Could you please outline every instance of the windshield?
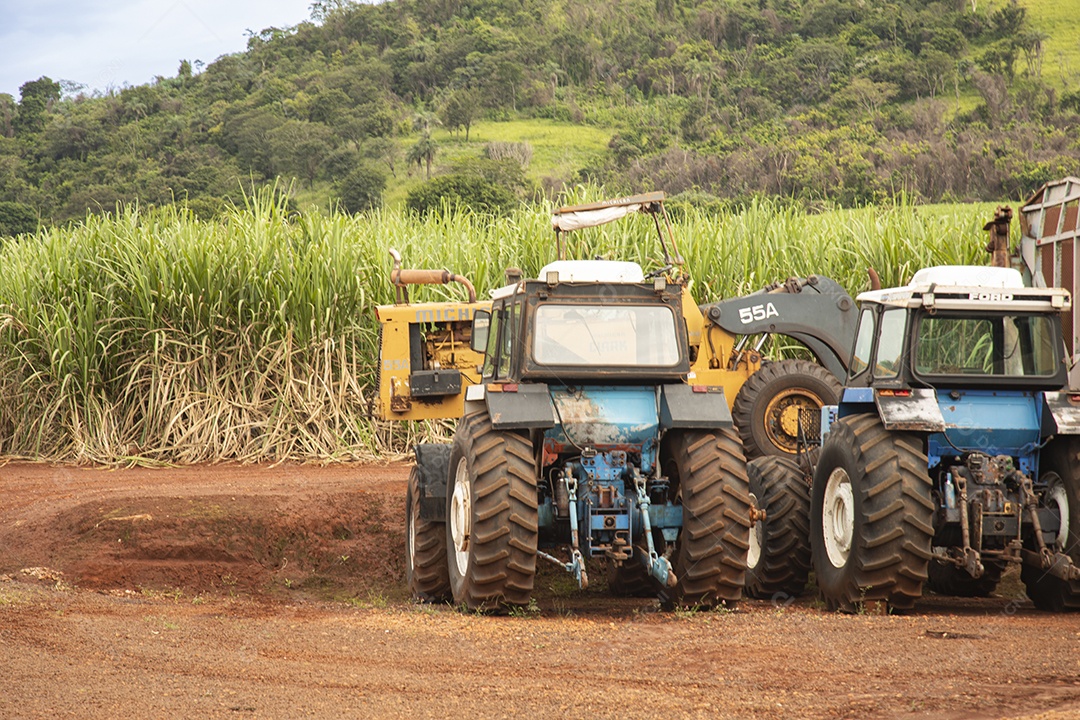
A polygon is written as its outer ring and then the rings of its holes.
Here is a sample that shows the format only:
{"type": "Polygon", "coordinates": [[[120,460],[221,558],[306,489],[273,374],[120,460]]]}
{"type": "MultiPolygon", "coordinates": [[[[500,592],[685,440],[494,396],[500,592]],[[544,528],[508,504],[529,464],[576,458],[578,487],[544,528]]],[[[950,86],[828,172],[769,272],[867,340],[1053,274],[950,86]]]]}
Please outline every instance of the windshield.
{"type": "Polygon", "coordinates": [[[966,316],[940,314],[921,318],[917,339],[915,370],[918,375],[1011,376],[1049,377],[1058,372],[1060,359],[1055,346],[1055,336],[1052,323],[1057,319],[1046,315],[966,316]]]}
{"type": "Polygon", "coordinates": [[[665,306],[599,306],[547,304],[536,309],[533,357],[537,363],[550,366],[635,367],[674,367],[680,360],[674,313],[665,306]]]}

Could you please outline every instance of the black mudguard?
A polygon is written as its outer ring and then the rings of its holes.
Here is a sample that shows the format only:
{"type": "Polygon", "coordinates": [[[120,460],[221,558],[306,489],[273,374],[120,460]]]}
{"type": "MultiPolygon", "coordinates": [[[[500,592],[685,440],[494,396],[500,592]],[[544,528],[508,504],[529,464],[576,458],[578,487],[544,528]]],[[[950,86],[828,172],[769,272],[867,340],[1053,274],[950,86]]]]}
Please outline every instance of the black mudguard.
{"type": "Polygon", "coordinates": [[[501,430],[544,429],[553,428],[556,424],[555,412],[547,384],[537,383],[520,383],[513,392],[493,392],[489,387],[485,395],[486,404],[493,428],[501,430]]]}
{"type": "Polygon", "coordinates": [[[663,429],[701,429],[705,430],[733,427],[733,420],[722,388],[718,387],[699,388],[696,392],[694,387],[686,384],[661,385],[660,400],[660,424],[663,429]]]}
{"type": "Polygon", "coordinates": [[[450,444],[428,444],[415,445],[416,465],[419,473],[420,517],[425,521],[446,522],[446,497],[449,468],[450,444]]]}

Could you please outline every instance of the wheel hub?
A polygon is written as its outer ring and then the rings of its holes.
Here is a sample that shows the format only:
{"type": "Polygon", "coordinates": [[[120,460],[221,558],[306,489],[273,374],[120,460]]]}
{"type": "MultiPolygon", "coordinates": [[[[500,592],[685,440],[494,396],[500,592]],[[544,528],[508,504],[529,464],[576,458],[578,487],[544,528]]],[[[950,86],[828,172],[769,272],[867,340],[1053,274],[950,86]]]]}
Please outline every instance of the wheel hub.
{"type": "MultiPolygon", "coordinates": [[[[752,570],[756,569],[761,557],[761,553],[764,542],[764,521],[760,520],[755,521],[750,533],[747,557],[747,567],[752,570]]],[[[758,500],[755,494],[751,494],[751,505],[754,509],[758,507],[758,500]]]]}
{"type": "Polygon", "coordinates": [[[1070,528],[1070,518],[1069,497],[1064,485],[1060,482],[1054,482],[1047,492],[1046,503],[1049,508],[1057,510],[1060,516],[1058,533],[1055,545],[1058,550],[1064,549],[1068,541],[1070,528]]]}
{"type": "Polygon", "coordinates": [[[456,471],[454,491],[452,495],[449,520],[455,555],[455,560],[459,575],[463,576],[467,573],[469,562],[469,545],[470,541],[472,512],[471,503],[471,492],[468,474],[467,459],[461,458],[456,471]]]}
{"type": "Polygon", "coordinates": [[[825,487],[822,522],[824,543],[830,563],[837,568],[844,568],[849,557],[854,533],[854,498],[852,486],[846,470],[838,467],[830,474],[825,487]]]}
{"type": "Polygon", "coordinates": [[[798,452],[799,415],[801,410],[820,410],[824,403],[818,395],[804,388],[791,388],[776,395],[769,403],[765,411],[765,431],[771,442],[787,453],[794,454],[798,452]]]}
{"type": "Polygon", "coordinates": [[[779,420],[780,429],[785,434],[791,437],[797,437],[799,425],[799,417],[801,406],[795,404],[791,404],[784,408],[781,412],[779,420]]]}

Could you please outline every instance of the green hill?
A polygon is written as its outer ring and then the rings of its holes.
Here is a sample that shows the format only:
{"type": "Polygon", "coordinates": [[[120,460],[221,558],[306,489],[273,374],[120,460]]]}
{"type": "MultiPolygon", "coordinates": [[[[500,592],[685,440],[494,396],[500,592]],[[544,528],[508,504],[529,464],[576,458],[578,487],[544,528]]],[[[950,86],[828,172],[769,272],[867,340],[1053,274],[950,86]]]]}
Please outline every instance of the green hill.
{"type": "Polygon", "coordinates": [[[49,78],[27,80],[18,99],[0,94],[0,234],[75,220],[125,201],[155,206],[181,202],[201,216],[213,216],[257,186],[274,184],[301,210],[338,205],[354,213],[386,203],[421,210],[457,201],[492,213],[585,183],[604,185],[611,193],[661,188],[707,208],[776,195],[816,204],[858,205],[902,194],[920,201],[1019,198],[1046,179],[1079,172],[1080,55],[1072,20],[1078,3],[936,1],[914,0],[635,0],[600,4],[579,0],[399,0],[373,5],[331,0],[312,4],[312,19],[292,28],[270,28],[253,35],[245,52],[222,57],[202,69],[182,60],[176,76],[98,96],[64,92],[49,78]]]}
{"type": "Polygon", "coordinates": [[[1060,0],[1052,3],[1041,0],[1022,0],[1021,5],[1026,9],[1032,29],[1041,36],[1042,54],[1042,77],[1049,83],[1059,88],[1075,90],[1080,86],[1080,15],[1080,0],[1060,0]]]}

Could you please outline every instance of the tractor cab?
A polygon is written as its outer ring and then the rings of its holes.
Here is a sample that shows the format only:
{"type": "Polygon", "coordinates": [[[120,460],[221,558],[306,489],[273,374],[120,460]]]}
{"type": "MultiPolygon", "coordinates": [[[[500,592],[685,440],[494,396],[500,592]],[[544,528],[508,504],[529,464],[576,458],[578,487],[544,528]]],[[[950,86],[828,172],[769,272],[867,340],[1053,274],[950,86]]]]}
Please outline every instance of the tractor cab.
{"type": "Polygon", "coordinates": [[[1014,389],[1057,390],[1068,383],[1059,315],[1070,306],[1069,292],[1059,289],[1034,289],[1025,287],[1019,272],[1011,268],[963,267],[934,267],[918,271],[907,287],[869,291],[858,296],[861,311],[850,363],[848,387],[891,389],[913,388],[960,389],[992,388],[1007,385],[1014,389]]]}
{"type": "Polygon", "coordinates": [[[642,269],[636,263],[608,261],[558,261],[545,266],[536,280],[525,280],[493,292],[491,312],[479,311],[474,322],[473,350],[485,352],[482,376],[487,381],[509,383],[539,381],[559,383],[560,378],[573,377],[575,382],[639,382],[644,379],[675,382],[683,381],[690,369],[682,309],[682,286],[668,285],[662,277],[646,282],[642,269]]]}

